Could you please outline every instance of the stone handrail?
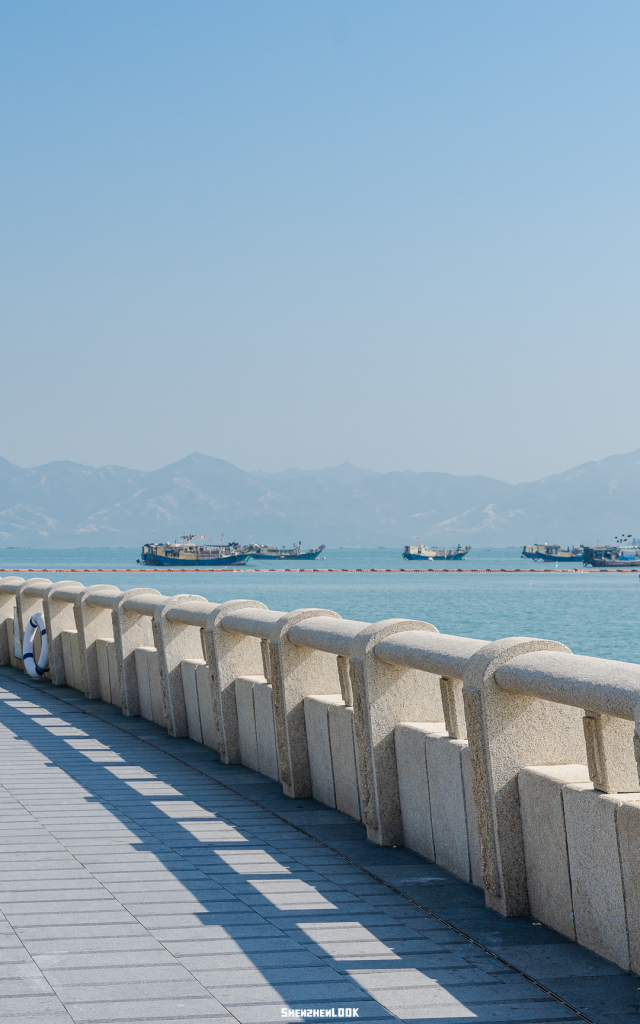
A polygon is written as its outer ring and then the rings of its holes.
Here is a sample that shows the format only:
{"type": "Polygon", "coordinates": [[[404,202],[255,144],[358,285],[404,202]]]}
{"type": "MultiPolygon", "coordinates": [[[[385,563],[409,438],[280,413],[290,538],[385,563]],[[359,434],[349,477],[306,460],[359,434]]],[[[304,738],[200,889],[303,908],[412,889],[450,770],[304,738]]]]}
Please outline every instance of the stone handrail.
{"type": "Polygon", "coordinates": [[[20,586],[25,582],[23,577],[6,577],[0,579],[0,594],[11,595],[15,595],[20,586]]]}
{"type": "Polygon", "coordinates": [[[63,603],[74,604],[78,593],[80,589],[86,589],[77,581],[61,581],[54,584],[50,584],[51,587],[55,587],[56,600],[63,603]]]}
{"type": "Polygon", "coordinates": [[[131,594],[126,594],[122,607],[126,611],[140,616],[153,617],[157,609],[163,605],[167,599],[161,595],[157,591],[147,590],[140,590],[131,594]]]}
{"type": "Polygon", "coordinates": [[[269,640],[276,635],[273,628],[278,621],[285,613],[262,608],[256,609],[239,610],[227,613],[221,621],[221,627],[228,632],[269,640]]]}
{"type": "Polygon", "coordinates": [[[338,619],[320,616],[301,621],[291,628],[289,635],[290,641],[297,645],[323,651],[338,656],[350,656],[353,638],[363,629],[370,627],[370,623],[353,620],[338,619]]]}
{"type": "Polygon", "coordinates": [[[381,640],[376,646],[375,651],[378,658],[386,663],[401,665],[437,674],[446,678],[462,680],[468,659],[487,642],[486,641],[448,635],[419,632],[406,632],[381,640]]]}
{"type": "Polygon", "coordinates": [[[112,610],[118,601],[119,591],[117,593],[112,591],[106,587],[101,587],[87,595],[86,601],[91,607],[102,608],[112,610]]]}
{"type": "Polygon", "coordinates": [[[496,683],[504,689],[587,710],[599,714],[605,714],[640,723],[640,665],[552,651],[539,651],[535,653],[521,655],[498,668],[495,673],[496,683]]]}
{"type": "Polygon", "coordinates": [[[170,621],[175,623],[202,629],[206,628],[208,618],[218,607],[218,605],[203,601],[199,602],[193,601],[185,601],[185,602],[167,609],[167,617],[170,621]]]}

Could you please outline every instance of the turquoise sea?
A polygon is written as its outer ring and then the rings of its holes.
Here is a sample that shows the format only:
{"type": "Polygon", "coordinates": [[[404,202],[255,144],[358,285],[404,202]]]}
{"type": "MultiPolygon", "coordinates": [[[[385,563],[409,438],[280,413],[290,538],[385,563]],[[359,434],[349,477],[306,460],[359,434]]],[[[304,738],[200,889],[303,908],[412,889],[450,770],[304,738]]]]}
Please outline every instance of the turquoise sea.
{"type": "MultiPolygon", "coordinates": [[[[109,583],[124,589],[148,585],[165,594],[194,593],[216,602],[237,598],[262,600],[269,608],[286,611],[301,607],[319,607],[336,610],[345,618],[374,621],[394,616],[431,621],[441,632],[491,640],[516,634],[560,640],[577,653],[640,663],[640,574],[636,572],[545,573],[539,564],[536,572],[483,574],[449,573],[339,574],[285,572],[255,572],[250,569],[274,567],[274,563],[252,562],[247,570],[225,573],[122,573],[75,574],[71,577],[89,585],[109,583]]],[[[64,568],[135,569],[140,549],[30,549],[0,549],[0,565],[4,570],[31,569],[44,576],[48,575],[40,570],[64,568]]],[[[426,564],[403,561],[400,549],[334,549],[323,552],[325,559],[303,564],[305,568],[377,569],[422,567],[426,564]]],[[[483,549],[473,549],[463,563],[446,563],[449,568],[532,569],[534,564],[520,557],[520,549],[483,549]]],[[[295,567],[296,563],[282,562],[276,568],[295,567]]],[[[444,563],[426,563],[433,567],[443,567],[444,563]]],[[[65,577],[57,573],[50,578],[59,580],[65,577]]]]}

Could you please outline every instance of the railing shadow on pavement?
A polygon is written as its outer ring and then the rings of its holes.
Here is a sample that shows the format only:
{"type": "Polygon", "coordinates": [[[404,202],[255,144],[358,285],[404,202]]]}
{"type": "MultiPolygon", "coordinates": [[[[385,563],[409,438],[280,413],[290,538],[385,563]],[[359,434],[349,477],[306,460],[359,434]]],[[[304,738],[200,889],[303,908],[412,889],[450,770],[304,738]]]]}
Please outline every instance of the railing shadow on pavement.
{"type": "MultiPolygon", "coordinates": [[[[113,842],[106,834],[95,843],[98,862],[120,853],[117,872],[92,862],[91,835],[58,839],[83,853],[78,858],[142,926],[199,977],[223,1006],[247,1020],[267,1019],[250,1011],[272,1003],[274,1020],[283,1008],[337,1011],[359,1006],[359,1017],[432,1017],[435,1007],[442,1007],[443,1019],[476,1017],[474,1007],[492,997],[545,1000],[545,993],[534,988],[525,996],[526,981],[515,976],[502,992],[487,992],[486,984],[497,979],[482,972],[480,961],[487,955],[473,949],[471,961],[436,943],[456,941],[437,921],[325,849],[269,812],[221,787],[185,760],[174,760],[186,749],[202,767],[219,765],[218,754],[189,740],[173,740],[162,728],[142,719],[123,719],[118,710],[65,688],[25,683],[14,670],[0,670],[1,685],[47,710],[52,701],[68,726],[50,726],[6,702],[12,698],[0,692],[3,724],[92,794],[82,806],[107,811],[109,828],[116,822],[128,831],[113,842]],[[133,847],[125,859],[151,855],[146,864],[160,868],[160,891],[151,903],[148,889],[135,896],[135,881],[118,883],[125,846],[133,847]],[[236,953],[228,984],[215,979],[227,954],[236,953]],[[418,1004],[401,1007],[408,991],[424,992],[424,1006],[418,1004]],[[330,862],[330,872],[319,872],[318,860],[330,862]]],[[[406,850],[378,851],[369,844],[372,854],[430,875],[432,884],[467,892],[471,906],[484,904],[479,891],[406,850]]],[[[365,829],[342,813],[307,800],[293,802],[324,831],[340,832],[344,838],[365,829]]],[[[270,787],[276,799],[283,799],[279,785],[242,767],[223,766],[237,785],[270,787]]]]}

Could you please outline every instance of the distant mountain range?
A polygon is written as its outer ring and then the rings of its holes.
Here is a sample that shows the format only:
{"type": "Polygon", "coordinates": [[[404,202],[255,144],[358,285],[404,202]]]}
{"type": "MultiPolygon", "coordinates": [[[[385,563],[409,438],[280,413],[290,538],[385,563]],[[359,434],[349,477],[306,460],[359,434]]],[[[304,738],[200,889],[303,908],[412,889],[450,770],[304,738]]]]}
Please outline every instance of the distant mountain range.
{"type": "Polygon", "coordinates": [[[22,469],[0,458],[0,546],[61,547],[119,547],[176,539],[184,531],[219,539],[289,545],[300,539],[304,546],[400,546],[417,536],[429,544],[509,545],[535,542],[585,543],[608,542],[619,532],[640,535],[640,454],[640,450],[580,466],[536,482],[513,485],[482,476],[464,477],[443,473],[373,472],[346,464],[317,471],[292,469],[277,473],[246,472],[225,461],[196,453],[157,471],[146,472],[113,466],[94,468],[70,462],[55,462],[33,469],[22,469]]]}

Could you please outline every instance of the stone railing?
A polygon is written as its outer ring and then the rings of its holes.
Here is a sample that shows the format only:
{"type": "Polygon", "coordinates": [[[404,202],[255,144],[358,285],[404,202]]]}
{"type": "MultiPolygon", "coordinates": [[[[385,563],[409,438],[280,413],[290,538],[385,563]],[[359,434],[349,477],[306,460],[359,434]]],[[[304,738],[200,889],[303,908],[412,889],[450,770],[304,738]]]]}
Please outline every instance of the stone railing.
{"type": "Polygon", "coordinates": [[[196,595],[165,596],[146,587],[123,592],[112,586],[7,577],[0,579],[0,663],[19,667],[25,627],[34,611],[44,613],[50,653],[49,681],[120,706],[124,715],[140,715],[166,728],[172,736],[188,736],[217,750],[224,764],[243,764],[280,782],[288,797],[316,799],[364,822],[369,839],[381,845],[405,845],[485,890],[486,904],[506,916],[532,915],[626,968],[640,969],[640,787],[639,780],[640,666],[574,655],[559,642],[517,637],[491,642],[440,634],[435,626],[421,621],[391,619],[373,624],[343,619],[330,610],[304,609],[282,614],[250,599],[214,604],[196,595]]]}

